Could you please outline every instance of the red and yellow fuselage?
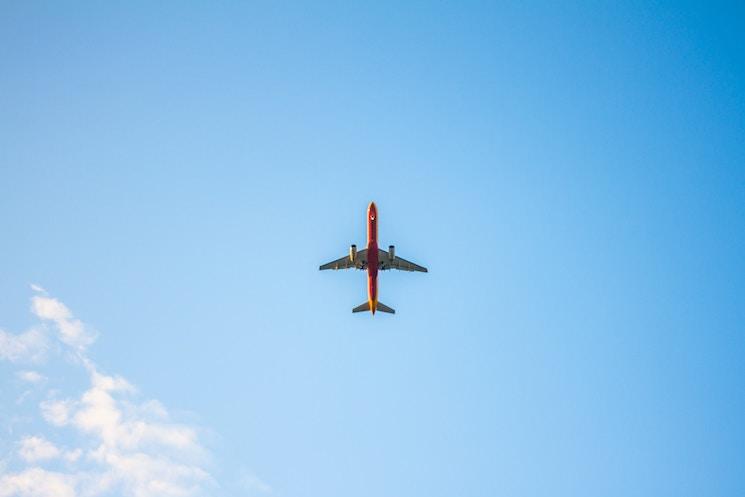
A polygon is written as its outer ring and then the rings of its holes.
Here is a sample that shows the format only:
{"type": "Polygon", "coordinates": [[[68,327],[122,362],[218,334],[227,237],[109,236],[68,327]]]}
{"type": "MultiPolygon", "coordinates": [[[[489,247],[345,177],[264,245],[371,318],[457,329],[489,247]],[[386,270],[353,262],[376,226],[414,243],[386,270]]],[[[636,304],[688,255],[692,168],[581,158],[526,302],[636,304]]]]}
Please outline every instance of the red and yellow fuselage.
{"type": "Polygon", "coordinates": [[[368,205],[367,216],[367,260],[368,282],[368,298],[370,311],[374,314],[376,310],[378,297],[378,291],[377,280],[379,260],[378,259],[378,250],[377,237],[378,233],[377,226],[378,218],[376,204],[372,202],[368,205]]]}

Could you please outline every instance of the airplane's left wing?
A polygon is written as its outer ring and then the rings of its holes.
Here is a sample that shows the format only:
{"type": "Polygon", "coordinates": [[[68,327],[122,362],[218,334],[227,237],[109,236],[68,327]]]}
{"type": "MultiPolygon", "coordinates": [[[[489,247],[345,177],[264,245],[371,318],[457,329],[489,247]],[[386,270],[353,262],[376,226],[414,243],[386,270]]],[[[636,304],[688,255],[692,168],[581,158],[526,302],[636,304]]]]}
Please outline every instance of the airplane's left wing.
{"type": "Polygon", "coordinates": [[[406,271],[428,272],[427,268],[423,267],[399,257],[395,255],[391,259],[389,252],[379,248],[379,265],[382,270],[394,269],[406,271]]]}
{"type": "Polygon", "coordinates": [[[353,263],[349,256],[345,256],[343,257],[320,266],[319,270],[327,270],[331,269],[335,270],[344,269],[365,269],[367,266],[367,249],[363,249],[357,252],[353,263]]]}

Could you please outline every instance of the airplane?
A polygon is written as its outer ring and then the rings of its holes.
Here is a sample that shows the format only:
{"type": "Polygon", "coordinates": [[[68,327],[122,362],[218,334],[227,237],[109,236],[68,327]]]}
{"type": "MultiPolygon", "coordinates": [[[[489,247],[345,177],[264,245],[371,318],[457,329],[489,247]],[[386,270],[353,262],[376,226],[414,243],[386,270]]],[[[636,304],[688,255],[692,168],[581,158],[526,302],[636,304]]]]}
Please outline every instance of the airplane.
{"type": "Polygon", "coordinates": [[[395,255],[395,247],[391,244],[388,251],[378,248],[378,218],[376,204],[372,201],[367,208],[367,248],[357,251],[356,245],[351,245],[349,255],[320,266],[319,270],[328,270],[351,269],[368,270],[368,301],[356,307],[351,311],[354,313],[370,311],[374,315],[377,310],[395,315],[395,310],[377,300],[378,294],[377,278],[378,270],[396,269],[405,271],[428,272],[427,268],[418,265],[401,258],[395,255]]]}

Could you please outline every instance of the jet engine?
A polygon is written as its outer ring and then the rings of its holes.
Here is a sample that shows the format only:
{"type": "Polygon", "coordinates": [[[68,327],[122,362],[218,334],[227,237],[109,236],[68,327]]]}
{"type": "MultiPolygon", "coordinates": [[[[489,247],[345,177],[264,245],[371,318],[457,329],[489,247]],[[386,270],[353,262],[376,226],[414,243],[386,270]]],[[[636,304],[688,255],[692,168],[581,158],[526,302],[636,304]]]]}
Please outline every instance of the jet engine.
{"type": "Polygon", "coordinates": [[[356,262],[357,253],[357,249],[356,245],[352,244],[350,247],[349,253],[349,257],[351,262],[354,263],[356,262]]]}
{"type": "Polygon", "coordinates": [[[392,244],[390,247],[389,245],[389,258],[392,260],[396,259],[395,258],[395,248],[392,244]]]}

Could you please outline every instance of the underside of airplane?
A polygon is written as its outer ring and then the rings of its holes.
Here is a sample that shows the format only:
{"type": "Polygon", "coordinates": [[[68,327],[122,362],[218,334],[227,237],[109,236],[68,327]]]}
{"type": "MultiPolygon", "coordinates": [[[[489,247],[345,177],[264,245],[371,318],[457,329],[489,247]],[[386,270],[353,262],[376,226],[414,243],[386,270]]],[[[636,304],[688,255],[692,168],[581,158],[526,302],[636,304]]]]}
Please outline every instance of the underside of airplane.
{"type": "Polygon", "coordinates": [[[353,313],[370,311],[374,315],[377,310],[387,313],[394,314],[395,310],[377,300],[378,294],[377,276],[379,270],[386,270],[393,269],[414,272],[428,272],[427,268],[413,263],[395,255],[395,247],[391,244],[388,251],[378,248],[377,241],[377,208],[373,201],[368,207],[367,224],[368,243],[366,248],[358,251],[356,245],[351,245],[348,255],[320,266],[320,270],[356,269],[367,271],[368,275],[368,301],[354,308],[353,313]]]}

